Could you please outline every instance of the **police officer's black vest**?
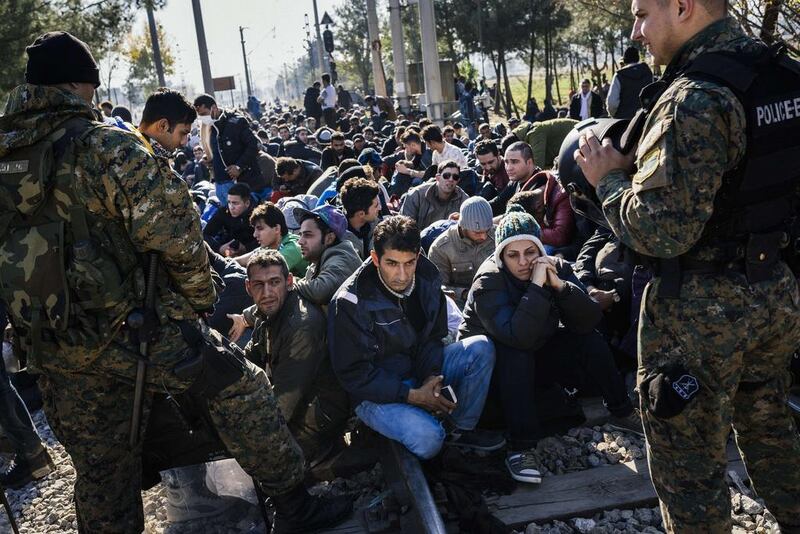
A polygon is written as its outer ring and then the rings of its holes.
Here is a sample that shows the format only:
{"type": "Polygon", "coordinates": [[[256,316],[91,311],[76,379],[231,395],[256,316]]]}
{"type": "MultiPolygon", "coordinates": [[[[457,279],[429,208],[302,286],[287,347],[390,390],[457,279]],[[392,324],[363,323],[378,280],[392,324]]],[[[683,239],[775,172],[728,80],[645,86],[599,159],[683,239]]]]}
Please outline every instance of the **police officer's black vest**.
{"type": "Polygon", "coordinates": [[[722,184],[715,197],[713,213],[696,245],[681,257],[657,262],[658,275],[662,278],[661,296],[676,296],[680,288],[681,273],[687,271],[713,271],[734,261],[742,260],[749,283],[756,283],[769,278],[773,265],[782,257],[789,261],[796,273],[800,272],[800,210],[800,63],[789,58],[783,46],[764,47],[761,54],[750,56],[725,52],[712,52],[701,55],[679,72],[644,89],[641,96],[644,108],[638,112],[622,139],[623,146],[632,144],[640,135],[647,115],[661,95],[676,78],[683,77],[714,82],[729,88],[740,101],[746,114],[746,151],[737,167],[723,176],[722,184]],[[716,262],[696,262],[691,259],[699,248],[712,245],[726,251],[716,262]]]}

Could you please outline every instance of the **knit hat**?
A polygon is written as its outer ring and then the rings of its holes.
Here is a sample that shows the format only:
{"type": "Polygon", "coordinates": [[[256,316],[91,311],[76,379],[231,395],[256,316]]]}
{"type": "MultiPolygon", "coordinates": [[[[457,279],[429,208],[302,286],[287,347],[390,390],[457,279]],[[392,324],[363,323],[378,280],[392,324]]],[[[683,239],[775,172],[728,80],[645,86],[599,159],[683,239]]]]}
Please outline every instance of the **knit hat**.
{"type": "Polygon", "coordinates": [[[527,240],[533,241],[538,248],[542,257],[547,255],[543,245],[540,239],[541,231],[540,226],[533,216],[526,212],[522,207],[517,204],[509,204],[507,208],[506,215],[496,229],[495,234],[495,238],[496,246],[494,255],[495,263],[499,268],[503,268],[502,257],[502,251],[509,244],[516,241],[527,240]]]}
{"type": "Polygon", "coordinates": [[[470,231],[479,232],[491,229],[493,225],[492,211],[491,206],[485,198],[477,196],[472,196],[461,204],[458,225],[462,228],[470,231]]]}
{"type": "Polygon", "coordinates": [[[28,59],[25,76],[27,83],[39,85],[52,85],[70,82],[92,83],[96,87],[100,86],[99,69],[86,43],[66,32],[60,31],[46,33],[37,38],[34,43],[26,48],[28,59]]]}

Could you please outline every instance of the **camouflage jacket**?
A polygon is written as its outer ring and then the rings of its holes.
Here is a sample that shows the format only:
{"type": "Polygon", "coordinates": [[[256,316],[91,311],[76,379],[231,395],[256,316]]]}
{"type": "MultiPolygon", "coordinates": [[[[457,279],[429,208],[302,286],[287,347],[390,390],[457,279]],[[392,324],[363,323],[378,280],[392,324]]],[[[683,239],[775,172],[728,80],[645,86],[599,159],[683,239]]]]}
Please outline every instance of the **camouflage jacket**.
{"type": "MultiPolygon", "coordinates": [[[[625,171],[617,170],[602,178],[597,187],[597,193],[612,229],[622,242],[638,252],[652,257],[671,258],[684,254],[697,243],[713,211],[714,197],[722,182],[722,175],[737,166],[745,152],[746,138],[744,109],[731,90],[712,82],[695,80],[679,75],[658,100],[648,118],[636,152],[637,171],[631,176],[625,171]]],[[[692,38],[680,49],[667,69],[665,77],[680,71],[700,54],[715,51],[734,51],[748,54],[761,44],[745,35],[733,19],[727,18],[711,24],[692,38]]],[[[718,260],[719,251],[710,246],[702,246],[691,253],[698,260],[718,260]]]]}
{"type": "MultiPolygon", "coordinates": [[[[216,297],[210,274],[208,257],[203,243],[198,215],[193,208],[186,184],[171,172],[166,161],[153,156],[136,135],[112,126],[96,125],[77,148],[73,187],[77,201],[83,204],[92,224],[102,225],[113,238],[113,246],[102,250],[124,264],[131,258],[143,259],[148,252],[158,252],[161,265],[156,294],[159,315],[162,320],[196,318],[195,310],[211,308],[216,297]]],[[[75,118],[86,119],[94,127],[96,118],[90,105],[77,96],[54,87],[30,85],[20,85],[12,91],[0,122],[0,158],[19,148],[30,145],[65,128],[66,121],[75,118]]],[[[135,303],[132,296],[129,305],[114,307],[109,318],[112,327],[119,326],[129,310],[135,303]]]]}

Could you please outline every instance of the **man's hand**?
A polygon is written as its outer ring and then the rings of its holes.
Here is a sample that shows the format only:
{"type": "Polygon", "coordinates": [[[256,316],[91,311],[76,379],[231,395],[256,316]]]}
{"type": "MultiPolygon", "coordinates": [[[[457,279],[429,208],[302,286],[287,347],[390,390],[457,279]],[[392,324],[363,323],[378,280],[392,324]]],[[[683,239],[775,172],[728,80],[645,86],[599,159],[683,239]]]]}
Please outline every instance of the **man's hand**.
{"type": "Polygon", "coordinates": [[[455,409],[456,405],[440,395],[443,379],[442,375],[428,377],[421,387],[409,390],[407,401],[409,404],[420,407],[432,413],[438,413],[442,412],[450,414],[455,409]]]}
{"type": "Polygon", "coordinates": [[[234,343],[238,341],[244,333],[249,326],[245,320],[244,315],[240,314],[226,314],[227,317],[232,320],[233,323],[231,328],[228,333],[228,337],[230,341],[234,343]]]}
{"type": "Polygon", "coordinates": [[[220,246],[219,251],[218,249],[219,254],[225,257],[230,257],[234,252],[234,250],[232,246],[234,241],[235,240],[232,240],[220,246]]]}
{"type": "Polygon", "coordinates": [[[399,161],[395,164],[395,168],[399,173],[404,174],[408,174],[408,168],[404,162],[399,161]]]}
{"type": "Polygon", "coordinates": [[[598,302],[603,311],[607,311],[613,306],[617,299],[616,295],[616,291],[605,291],[591,286],[587,289],[589,297],[598,302]]]}
{"type": "Polygon", "coordinates": [[[230,166],[226,167],[226,171],[229,176],[232,180],[236,180],[239,178],[241,171],[240,167],[237,165],[228,165],[230,166]]]}
{"type": "Polygon", "coordinates": [[[574,154],[574,158],[582,170],[585,177],[592,187],[596,187],[600,180],[615,170],[632,171],[635,158],[635,149],[626,155],[615,149],[610,139],[605,139],[601,145],[594,133],[590,132],[581,136],[579,140],[579,147],[574,154]]]}

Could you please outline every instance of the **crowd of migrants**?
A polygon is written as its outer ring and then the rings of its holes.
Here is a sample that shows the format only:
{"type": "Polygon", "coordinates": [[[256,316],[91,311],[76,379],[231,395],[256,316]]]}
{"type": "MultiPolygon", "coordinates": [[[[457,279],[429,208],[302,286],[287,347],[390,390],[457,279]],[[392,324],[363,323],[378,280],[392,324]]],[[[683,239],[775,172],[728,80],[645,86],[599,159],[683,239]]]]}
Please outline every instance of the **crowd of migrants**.
{"type": "MultiPolygon", "coordinates": [[[[198,120],[173,153],[133,126],[130,110],[104,102],[99,105],[108,124],[136,133],[154,153],[165,156],[190,189],[212,265],[224,290],[208,323],[245,348],[248,359],[269,372],[279,406],[308,461],[320,461],[338,444],[352,410],[369,428],[402,443],[421,458],[433,458],[445,443],[489,452],[507,446],[508,473],[518,481],[536,483],[542,480],[533,448],[546,433],[543,422],[552,413],[575,412],[577,395],[602,395],[616,425],[637,433],[642,431],[622,374],[635,368],[635,298],[634,267],[612,235],[576,215],[552,168],[564,137],[579,120],[606,112],[600,92],[607,93],[610,111],[634,109],[607,85],[591,90],[587,79],[567,109],[557,110],[548,102],[543,111],[530,101],[524,123],[512,118],[509,124],[478,122],[486,108],[475,108],[476,88],[458,79],[461,115],[440,128],[427,119],[402,115],[388,97],[368,96],[363,106],[353,105],[351,94],[325,76],[306,91],[304,109],[250,99],[246,108],[224,111],[210,95],[194,99],[198,120]],[[507,428],[508,444],[502,434],[476,428],[487,403],[493,407],[484,426],[507,428]],[[450,385],[454,397],[439,396],[440,387],[450,385]]],[[[17,460],[0,481],[11,488],[48,474],[50,459],[18,406],[15,424],[9,417],[4,428],[20,428],[17,460]]],[[[145,119],[183,97],[164,88],[147,99],[145,119]]],[[[647,69],[632,48],[626,57],[630,70],[647,69]]]]}
{"type": "MultiPolygon", "coordinates": [[[[267,371],[278,406],[308,465],[317,464],[343,447],[343,436],[353,418],[424,459],[434,458],[445,446],[487,452],[504,450],[508,476],[519,482],[539,484],[545,470],[536,448],[559,419],[580,422],[579,397],[603,397],[611,428],[641,436],[642,428],[631,384],[636,366],[636,334],[641,295],[650,275],[612,233],[575,213],[554,169],[563,140],[581,119],[605,116],[630,118],[637,107],[639,90],[653,80],[652,74],[632,47],[612,82],[595,88],[585,79],[565,109],[529,101],[524,118],[492,125],[474,98],[487,93],[456,79],[460,112],[441,127],[426,118],[400,112],[389,97],[368,96],[360,107],[343,87],[334,88],[328,75],[307,89],[303,108],[249,99],[246,109],[223,109],[211,95],[198,95],[192,103],[198,121],[180,135],[178,150],[161,147],[147,129],[161,119],[158,111],[183,104],[183,95],[162,88],[148,98],[138,130],[128,109],[100,104],[108,124],[136,134],[152,153],[166,157],[190,189],[220,296],[207,323],[241,346],[250,362],[267,371]]],[[[5,487],[17,487],[48,474],[53,465],[0,365],[0,387],[7,391],[1,424],[12,436],[16,461],[0,481],[5,487]]],[[[203,473],[174,469],[163,474],[165,484],[180,484],[180,477],[203,478],[203,473]]]]}

